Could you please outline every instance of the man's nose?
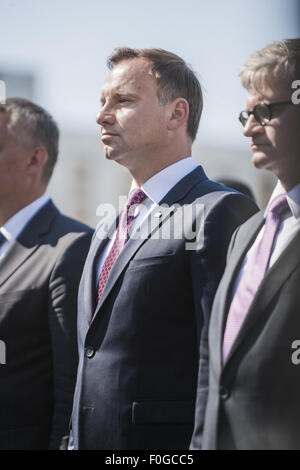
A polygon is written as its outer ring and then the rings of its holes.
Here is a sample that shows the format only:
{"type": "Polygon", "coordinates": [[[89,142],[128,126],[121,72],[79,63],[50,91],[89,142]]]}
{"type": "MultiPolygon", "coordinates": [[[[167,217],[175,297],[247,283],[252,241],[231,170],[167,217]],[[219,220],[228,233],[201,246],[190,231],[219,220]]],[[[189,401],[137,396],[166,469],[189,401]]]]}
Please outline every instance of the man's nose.
{"type": "Polygon", "coordinates": [[[115,120],[115,116],[112,110],[108,110],[108,109],[103,107],[103,109],[97,114],[96,119],[97,124],[101,125],[108,124],[114,124],[115,120]]]}
{"type": "Polygon", "coordinates": [[[255,134],[264,132],[264,126],[261,125],[256,119],[253,114],[251,114],[248,119],[244,127],[243,131],[243,135],[247,137],[250,137],[255,134]]]}

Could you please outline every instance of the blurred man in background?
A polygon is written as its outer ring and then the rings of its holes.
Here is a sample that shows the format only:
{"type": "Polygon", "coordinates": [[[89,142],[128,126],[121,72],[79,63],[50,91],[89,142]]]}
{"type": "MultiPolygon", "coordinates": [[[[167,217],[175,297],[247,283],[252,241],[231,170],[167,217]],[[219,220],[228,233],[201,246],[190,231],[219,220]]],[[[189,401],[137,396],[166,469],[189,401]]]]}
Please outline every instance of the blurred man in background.
{"type": "Polygon", "coordinates": [[[244,194],[255,201],[255,198],[252,190],[250,186],[246,183],[238,179],[225,177],[223,178],[218,178],[216,181],[225,186],[236,190],[243,194],[244,194]]]}
{"type": "Polygon", "coordinates": [[[187,449],[192,435],[199,354],[206,354],[205,336],[212,299],[224,267],[227,245],[234,228],[256,211],[256,206],[251,200],[208,179],[201,166],[197,166],[191,156],[192,143],[196,136],[202,109],[202,94],[200,85],[194,73],[179,56],[160,49],[140,49],[118,48],[109,60],[111,71],[106,80],[101,95],[102,108],[97,118],[106,157],[123,165],[130,171],[133,181],[127,204],[116,223],[115,217],[99,226],[90,249],[79,291],[79,343],[80,359],[72,420],[74,449],[187,449]],[[189,250],[189,236],[198,225],[199,240],[189,250]]]}
{"type": "Polygon", "coordinates": [[[67,434],[75,381],[77,362],[76,329],[76,306],[78,285],[91,236],[91,228],[61,214],[45,193],[57,159],[59,131],[56,124],[46,110],[25,99],[10,98],[0,108],[0,337],[5,347],[5,359],[0,366],[0,450],[31,449],[58,449],[62,438],[67,434]]]}
{"type": "MultiPolygon", "coordinates": [[[[246,110],[241,112],[240,120],[244,128],[244,135],[250,138],[254,167],[271,171],[279,179],[265,211],[255,215],[236,231],[231,241],[226,269],[214,300],[209,337],[209,393],[205,419],[202,449],[300,449],[300,408],[299,404],[300,388],[299,350],[300,340],[300,149],[300,106],[295,99],[295,81],[300,78],[300,39],[292,39],[274,43],[253,54],[246,63],[241,73],[242,84],[248,91],[246,110]]],[[[199,412],[192,447],[201,448],[202,416],[199,412]]],[[[199,387],[198,395],[204,394],[199,387]]]]}

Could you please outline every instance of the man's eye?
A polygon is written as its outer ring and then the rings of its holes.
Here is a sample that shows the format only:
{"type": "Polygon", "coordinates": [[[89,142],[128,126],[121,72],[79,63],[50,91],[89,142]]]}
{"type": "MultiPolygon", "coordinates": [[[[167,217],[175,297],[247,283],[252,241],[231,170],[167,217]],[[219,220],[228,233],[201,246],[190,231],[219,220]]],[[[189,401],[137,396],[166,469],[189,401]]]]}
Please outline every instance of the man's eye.
{"type": "Polygon", "coordinates": [[[119,103],[124,103],[129,102],[129,99],[127,98],[119,98],[119,103]]]}

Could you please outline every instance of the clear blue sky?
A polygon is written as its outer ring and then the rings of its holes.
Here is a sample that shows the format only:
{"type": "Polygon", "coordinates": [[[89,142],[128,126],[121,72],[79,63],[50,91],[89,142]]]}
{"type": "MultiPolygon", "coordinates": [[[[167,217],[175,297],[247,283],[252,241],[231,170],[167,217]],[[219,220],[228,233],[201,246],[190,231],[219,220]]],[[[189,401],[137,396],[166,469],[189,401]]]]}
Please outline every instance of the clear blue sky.
{"type": "Polygon", "coordinates": [[[240,109],[244,107],[246,92],[241,88],[238,76],[239,67],[253,51],[275,40],[299,36],[299,20],[297,16],[299,0],[253,0],[249,1],[235,0],[151,0],[147,2],[140,0],[113,0],[108,2],[101,0],[0,0],[0,66],[14,71],[34,72],[37,78],[36,101],[52,112],[62,128],[69,131],[96,134],[95,116],[97,112],[101,86],[106,74],[106,58],[116,46],[125,45],[136,47],[162,47],[181,55],[196,71],[205,89],[205,108],[197,141],[215,145],[225,145],[236,147],[246,147],[237,118],[240,109]]]}

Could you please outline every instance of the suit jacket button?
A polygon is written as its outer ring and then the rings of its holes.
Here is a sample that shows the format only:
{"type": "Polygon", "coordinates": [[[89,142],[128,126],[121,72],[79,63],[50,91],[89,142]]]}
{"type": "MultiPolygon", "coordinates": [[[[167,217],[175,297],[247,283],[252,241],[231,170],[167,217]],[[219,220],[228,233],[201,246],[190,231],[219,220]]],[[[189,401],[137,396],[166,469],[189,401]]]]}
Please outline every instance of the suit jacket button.
{"type": "Polygon", "coordinates": [[[93,357],[95,353],[95,350],[91,347],[86,347],[85,350],[85,357],[89,358],[89,359],[93,357]]]}
{"type": "Polygon", "coordinates": [[[230,391],[225,387],[224,386],[220,386],[219,391],[220,398],[224,401],[228,399],[230,395],[230,391]]]}

